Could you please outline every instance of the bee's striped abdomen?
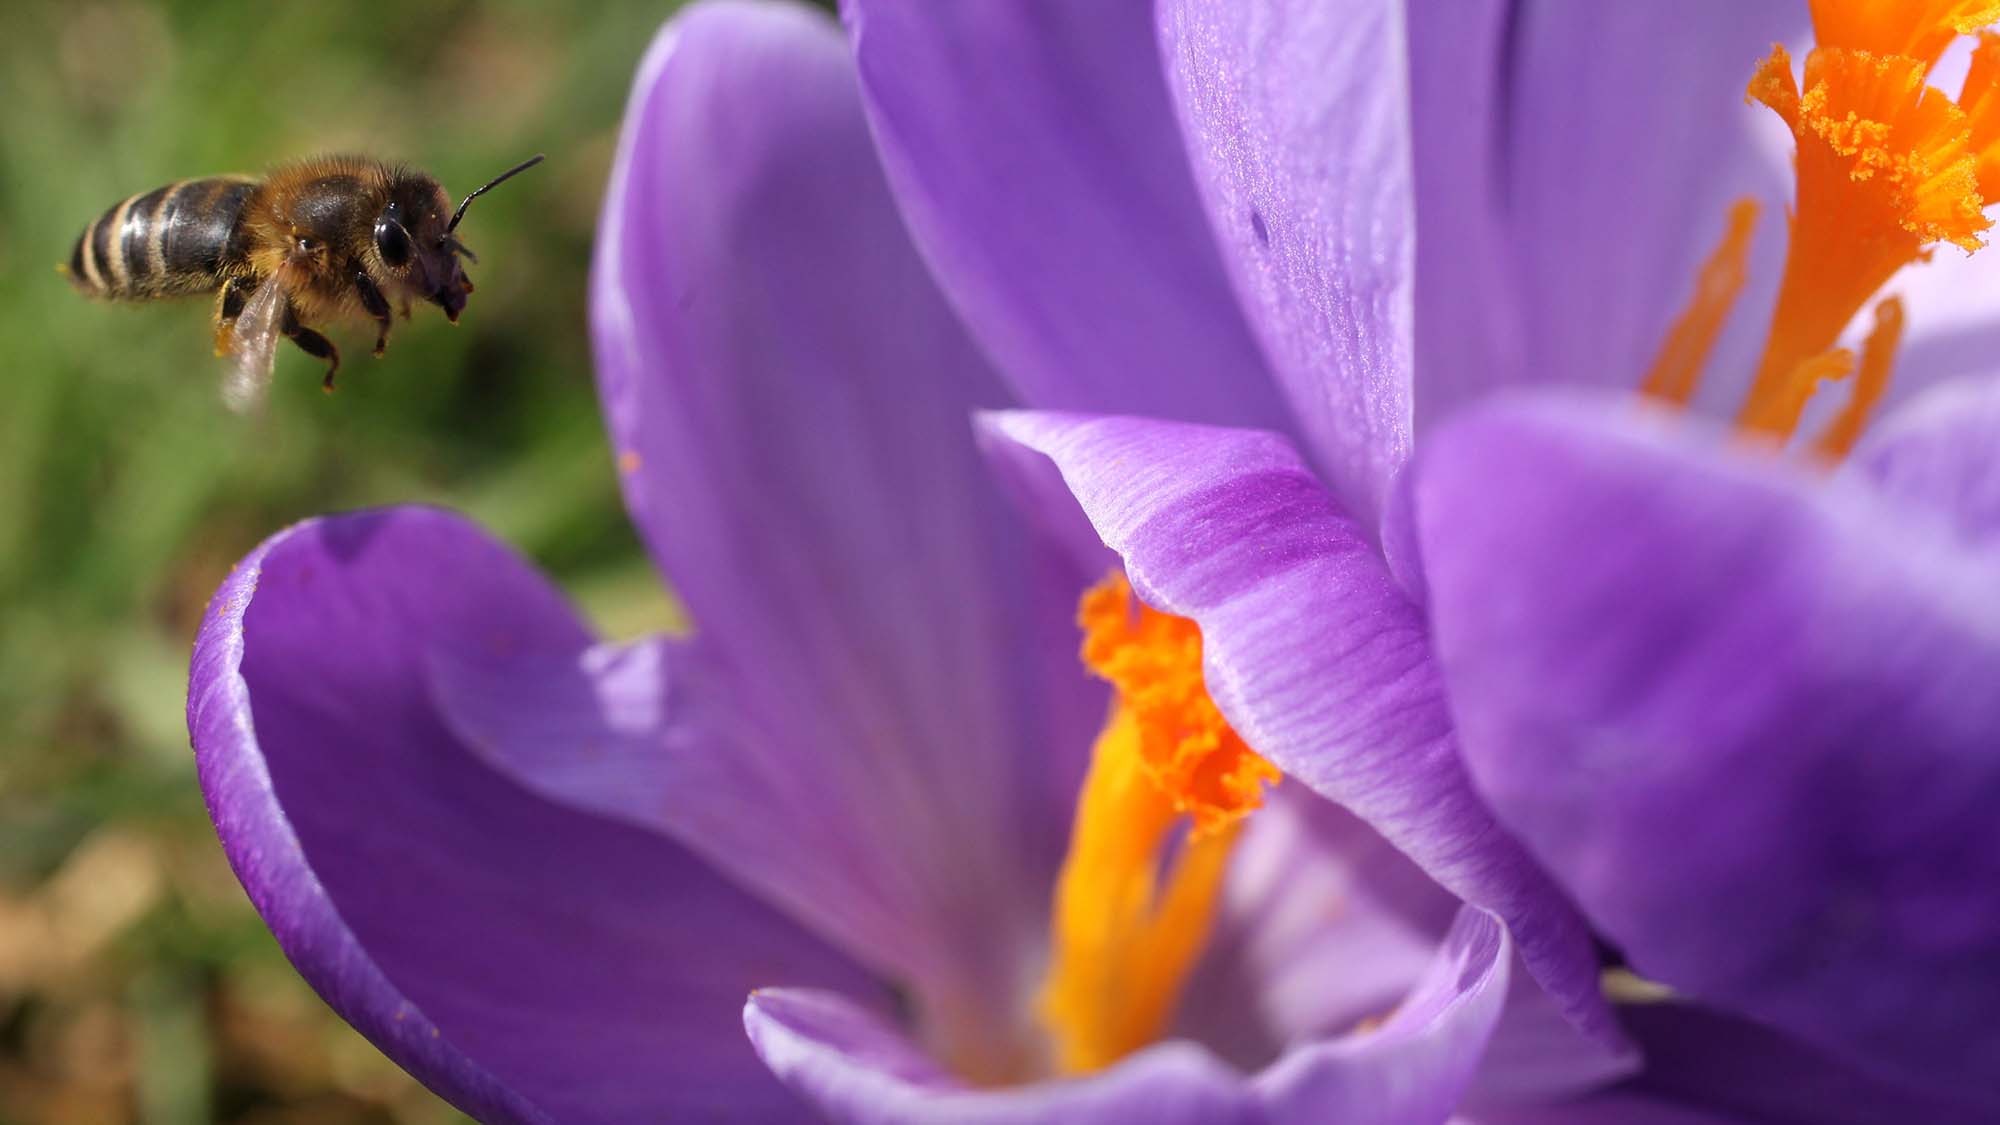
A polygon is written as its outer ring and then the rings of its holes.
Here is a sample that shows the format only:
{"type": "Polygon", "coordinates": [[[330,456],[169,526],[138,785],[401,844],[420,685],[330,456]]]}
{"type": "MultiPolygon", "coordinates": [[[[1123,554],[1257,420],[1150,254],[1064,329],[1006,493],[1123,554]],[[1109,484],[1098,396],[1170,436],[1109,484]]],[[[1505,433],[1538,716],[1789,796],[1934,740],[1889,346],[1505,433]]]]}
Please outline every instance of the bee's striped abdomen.
{"type": "Polygon", "coordinates": [[[69,274],[77,287],[94,296],[140,299],[211,291],[222,282],[226,267],[242,261],[246,250],[239,221],[257,183],[243,178],[218,177],[183,181],[131,197],[105,212],[78,237],[69,262],[69,274]]]}

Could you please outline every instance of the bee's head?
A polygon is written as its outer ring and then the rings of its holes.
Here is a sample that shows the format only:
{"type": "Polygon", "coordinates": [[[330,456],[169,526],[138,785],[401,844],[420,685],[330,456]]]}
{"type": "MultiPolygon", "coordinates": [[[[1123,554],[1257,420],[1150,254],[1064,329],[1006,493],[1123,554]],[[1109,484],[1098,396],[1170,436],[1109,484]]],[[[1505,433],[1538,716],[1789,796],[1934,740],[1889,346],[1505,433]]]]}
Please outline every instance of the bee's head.
{"type": "Polygon", "coordinates": [[[374,224],[374,250],[386,288],[437,304],[454,323],[474,288],[462,270],[460,259],[477,260],[453,235],[471,201],[491,188],[544,159],[539,155],[509,170],[467,196],[455,211],[448,211],[449,199],[439,182],[422,173],[410,171],[398,175],[389,186],[388,201],[374,224]]]}

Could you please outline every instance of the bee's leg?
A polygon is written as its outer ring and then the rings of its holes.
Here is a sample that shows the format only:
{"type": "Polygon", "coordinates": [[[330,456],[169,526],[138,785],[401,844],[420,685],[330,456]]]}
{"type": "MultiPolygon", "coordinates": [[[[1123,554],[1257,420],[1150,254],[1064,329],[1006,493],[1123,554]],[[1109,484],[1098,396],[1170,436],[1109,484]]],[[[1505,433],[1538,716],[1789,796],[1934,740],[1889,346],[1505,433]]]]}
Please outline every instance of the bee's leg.
{"type": "Polygon", "coordinates": [[[330,393],[334,388],[336,375],[340,365],[338,349],[325,336],[300,324],[294,311],[288,306],[284,314],[280,327],[280,332],[308,355],[328,361],[329,367],[323,379],[323,389],[330,393]]]}
{"type": "Polygon", "coordinates": [[[355,285],[363,308],[378,326],[378,336],[372,353],[379,358],[384,354],[392,322],[390,306],[385,297],[365,271],[357,270],[355,276],[355,285]]]}
{"type": "Polygon", "coordinates": [[[255,287],[255,282],[248,277],[236,276],[229,279],[220,290],[213,320],[216,356],[229,354],[234,328],[234,323],[255,287]]]}

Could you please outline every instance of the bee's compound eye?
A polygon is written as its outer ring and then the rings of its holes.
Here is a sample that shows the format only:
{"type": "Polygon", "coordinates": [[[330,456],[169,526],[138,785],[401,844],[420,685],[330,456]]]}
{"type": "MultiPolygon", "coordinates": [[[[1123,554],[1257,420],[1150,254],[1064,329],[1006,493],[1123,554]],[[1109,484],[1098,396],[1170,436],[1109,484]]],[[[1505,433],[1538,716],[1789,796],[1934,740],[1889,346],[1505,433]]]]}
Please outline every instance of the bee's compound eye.
{"type": "Polygon", "coordinates": [[[398,222],[385,216],[376,223],[374,233],[376,246],[384,262],[391,267],[402,267],[411,260],[413,245],[407,230],[398,222]]]}

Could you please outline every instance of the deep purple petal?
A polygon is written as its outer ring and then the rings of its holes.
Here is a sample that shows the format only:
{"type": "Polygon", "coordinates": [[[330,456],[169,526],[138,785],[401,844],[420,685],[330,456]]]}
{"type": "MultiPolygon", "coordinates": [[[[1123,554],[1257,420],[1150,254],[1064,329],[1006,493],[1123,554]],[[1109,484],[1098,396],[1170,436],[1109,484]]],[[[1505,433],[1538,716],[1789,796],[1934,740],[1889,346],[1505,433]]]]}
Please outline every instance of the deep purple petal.
{"type": "Polygon", "coordinates": [[[1392,475],[1409,454],[1411,442],[1413,211],[1408,85],[1401,2],[1378,0],[1331,5],[1307,0],[1161,0],[1158,16],[1169,78],[1208,212],[1239,295],[1334,492],[1370,528],[1392,475]]]}
{"type": "Polygon", "coordinates": [[[1595,954],[1581,919],[1516,841],[1499,828],[1472,790],[1461,761],[1422,621],[1356,523],[1344,515],[1282,439],[1271,435],[1145,420],[1031,413],[986,416],[996,455],[1044,455],[1054,462],[1104,542],[1119,553],[1136,591],[1151,606],[1196,620],[1203,636],[1207,686],[1235,729],[1285,773],[1358,815],[1450,891],[1503,917],[1533,972],[1575,1022],[1609,1046],[1617,1037],[1597,991],[1595,954]]]}
{"type": "MultiPolygon", "coordinates": [[[[1742,1117],[1637,1094],[1620,1092],[1550,1103],[1534,1103],[1471,1111],[1450,1118],[1451,1125],[1776,1125],[1771,1119],[1742,1117]]],[[[1806,1121],[1786,1125],[1816,1125],[1806,1121]]]]}
{"type": "Polygon", "coordinates": [[[1619,399],[1611,403],[1550,401],[1497,405],[1441,432],[1420,463],[1416,505],[1435,633],[1469,763],[1482,793],[1639,971],[1694,996],[1771,1022],[1876,1066],[1899,1067],[1936,1085],[2000,1094],[2000,842],[1993,813],[2000,796],[2000,564],[1961,551],[1927,518],[1909,518],[1853,482],[1829,481],[1619,399]]]}
{"type": "Polygon", "coordinates": [[[1155,48],[1149,0],[952,0],[844,0],[872,124],[904,214],[941,284],[1024,402],[1040,407],[1111,411],[1281,429],[1290,417],[1233,297],[1195,189],[1155,48]]]}
{"type": "Polygon", "coordinates": [[[1971,1125],[1992,1120],[1992,1111],[1952,1099],[1936,1091],[1887,1082],[1769,1028],[1679,1001],[1620,1006],[1619,1018],[1645,1056],[1645,1071],[1613,1088],[1556,1102],[1496,1103],[1465,1110],[1454,1122],[1466,1125],[1876,1125],[1885,1122],[1922,1122],[1928,1125],[1971,1125]]]}
{"type": "Polygon", "coordinates": [[[694,619],[704,651],[730,685],[729,721],[750,729],[717,746],[750,746],[750,759],[712,768],[739,778],[724,803],[752,798],[766,809],[757,853],[735,846],[749,824],[694,841],[698,825],[676,822],[684,837],[884,970],[998,1005],[1036,943],[1080,770],[1104,704],[1074,661],[1073,600],[1090,578],[1036,559],[972,445],[969,410],[1007,397],[945,303],[908,240],[877,165],[845,41],[835,22],[802,6],[719,1],[689,8],[649,53],[636,83],[600,232],[591,307],[602,395],[634,519],[694,619]],[[814,824],[831,816],[843,836],[833,852],[814,824]]]}
{"type": "Polygon", "coordinates": [[[1990,547],[2000,544],[2000,378],[1989,377],[1944,383],[1912,401],[1869,433],[1847,467],[1871,482],[1891,501],[1935,514],[1967,546],[1990,547]]]}
{"type": "Polygon", "coordinates": [[[768,990],[754,995],[744,1014],[751,1038],[771,1068],[835,1121],[883,1125],[928,1122],[1004,1125],[1067,1122],[1277,1125],[1346,1121],[1385,1125],[1439,1121],[1451,1109],[1471,1072],[1505,993],[1507,944],[1503,929],[1489,917],[1468,908],[1396,1015],[1376,1030],[1296,1046],[1259,1074],[1246,1078],[1186,1040],[1155,1045],[1094,1076],[992,1091],[970,1089],[943,1072],[885,1023],[834,995],[794,990],[768,990]]]}
{"type": "Polygon", "coordinates": [[[1505,207],[1514,256],[1509,284],[1520,290],[1525,335],[1521,369],[1468,367],[1454,374],[1460,396],[1505,382],[1526,381],[1637,387],[1673,322],[1692,294],[1698,266],[1721,240],[1731,202],[1747,195],[1764,207],[1753,247],[1752,275],[1703,384],[1721,410],[1739,406],[1764,334],[1785,243],[1785,214],[1793,189],[1781,124],[1770,110],[1744,102],[1748,82],[1773,42],[1790,40],[1807,25],[1807,7],[1792,0],[1691,0],[1685,3],[1517,4],[1499,112],[1505,117],[1495,189],[1505,207]]]}
{"type": "Polygon", "coordinates": [[[518,559],[457,518],[434,510],[400,509],[302,524],[269,540],[239,566],[214,598],[194,650],[188,712],[200,776],[218,832],[239,878],[294,965],[330,1004],[392,1058],[459,1107],[488,1121],[606,1121],[702,1114],[725,1106],[781,1116],[796,1111],[736,1034],[736,1011],[752,986],[803,980],[871,996],[875,986],[849,963],[665,839],[554,805],[525,792],[484,764],[446,729],[430,702],[426,672],[439,653],[578,652],[589,640],[556,593],[518,559]]]}
{"type": "Polygon", "coordinates": [[[1635,1094],[1687,1106],[1704,1106],[1737,1120],[1797,1122],[1809,1125],[1872,1125],[1883,1122],[1923,1122],[1927,1125],[1965,1125],[1993,1121],[1993,1111],[1950,1098],[1938,1090],[1890,1083],[1774,1030],[1687,1004],[1671,1002],[1621,1008],[1620,1017],[1646,1055],[1646,1070],[1626,1087],[1635,1094]]]}

